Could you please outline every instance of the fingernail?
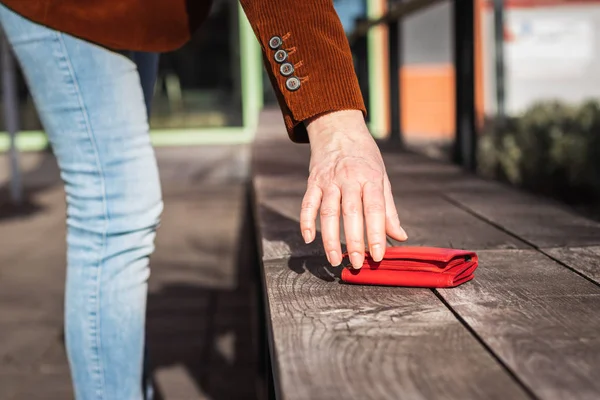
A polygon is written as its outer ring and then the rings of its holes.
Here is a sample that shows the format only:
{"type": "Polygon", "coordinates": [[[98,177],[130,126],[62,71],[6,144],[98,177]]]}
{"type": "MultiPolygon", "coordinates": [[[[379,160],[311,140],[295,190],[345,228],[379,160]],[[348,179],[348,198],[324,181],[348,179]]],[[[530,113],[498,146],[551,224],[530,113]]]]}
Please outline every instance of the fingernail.
{"type": "Polygon", "coordinates": [[[407,240],[408,238],[408,236],[405,230],[401,227],[400,226],[402,237],[403,235],[403,240],[407,240]]]}
{"type": "Polygon", "coordinates": [[[362,266],[363,261],[359,252],[354,252],[350,254],[350,260],[354,269],[360,269],[362,266]]]}
{"type": "Polygon", "coordinates": [[[332,266],[339,266],[341,262],[341,260],[339,260],[339,257],[337,251],[333,250],[328,253],[328,260],[332,266]]]}
{"type": "Polygon", "coordinates": [[[375,262],[378,262],[382,260],[384,255],[382,247],[380,244],[376,244],[371,247],[370,253],[371,251],[371,256],[375,262]]]}
{"type": "Polygon", "coordinates": [[[303,233],[303,238],[306,244],[310,243],[312,240],[312,232],[309,230],[304,230],[303,233]]]}

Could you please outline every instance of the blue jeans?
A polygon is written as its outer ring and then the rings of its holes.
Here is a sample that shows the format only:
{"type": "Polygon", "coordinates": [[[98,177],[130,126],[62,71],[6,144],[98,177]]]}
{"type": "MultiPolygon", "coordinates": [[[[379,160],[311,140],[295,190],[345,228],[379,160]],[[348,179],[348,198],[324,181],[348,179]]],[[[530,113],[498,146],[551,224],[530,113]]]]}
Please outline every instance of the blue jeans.
{"type": "Polygon", "coordinates": [[[0,6],[0,22],[22,68],[44,127],[58,161],[65,187],[67,204],[67,277],[65,301],[65,331],[67,352],[77,399],[135,400],[144,398],[142,381],[144,357],[145,316],[150,255],[154,247],[155,232],[163,206],[155,156],[150,142],[147,112],[156,70],[157,58],[151,55],[118,53],[33,23],[0,6]],[[139,69],[134,60],[142,61],[139,69]]]}

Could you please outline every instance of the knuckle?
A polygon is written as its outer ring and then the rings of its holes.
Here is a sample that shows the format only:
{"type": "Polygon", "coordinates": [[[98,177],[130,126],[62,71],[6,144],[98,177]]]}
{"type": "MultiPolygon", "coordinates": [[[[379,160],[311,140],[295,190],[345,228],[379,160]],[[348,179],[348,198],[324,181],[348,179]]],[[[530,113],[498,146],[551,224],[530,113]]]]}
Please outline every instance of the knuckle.
{"type": "Polygon", "coordinates": [[[338,215],[338,209],[334,207],[330,207],[326,206],[327,207],[321,207],[320,214],[323,217],[337,217],[338,215]]]}
{"type": "Polygon", "coordinates": [[[346,202],[342,204],[343,215],[346,216],[354,216],[358,214],[360,210],[359,209],[358,204],[354,202],[346,202]]]}
{"type": "Polygon", "coordinates": [[[376,246],[378,246],[385,247],[385,243],[381,241],[377,239],[369,240],[369,244],[371,247],[376,246]]]}
{"type": "Polygon", "coordinates": [[[337,242],[334,240],[325,240],[324,243],[324,247],[327,251],[332,250],[336,250],[337,246],[339,246],[339,242],[337,242]]]}
{"type": "Polygon", "coordinates": [[[304,200],[301,205],[301,211],[314,211],[317,207],[316,203],[314,201],[310,200],[304,200]]]}
{"type": "Polygon", "coordinates": [[[349,160],[341,160],[336,166],[334,172],[335,176],[345,176],[349,174],[350,174],[353,169],[352,164],[347,161],[349,160]]]}
{"type": "Polygon", "coordinates": [[[340,192],[339,186],[335,183],[335,182],[331,181],[330,182],[324,183],[320,185],[320,187],[323,192],[324,196],[337,196],[340,192]]]}
{"type": "Polygon", "coordinates": [[[318,177],[316,174],[312,173],[311,173],[308,178],[307,181],[307,185],[310,186],[317,186],[318,182],[318,177]]]}
{"type": "Polygon", "coordinates": [[[347,246],[354,249],[361,248],[365,247],[364,246],[363,240],[362,240],[358,238],[355,238],[351,239],[347,239],[347,246]]]}
{"type": "Polygon", "coordinates": [[[395,219],[399,219],[399,215],[398,212],[391,212],[387,214],[387,218],[390,219],[394,220],[395,219]]]}
{"type": "Polygon", "coordinates": [[[360,173],[353,168],[348,167],[344,167],[340,172],[339,176],[344,180],[351,180],[356,178],[359,174],[360,173]]]}
{"type": "Polygon", "coordinates": [[[370,180],[376,182],[383,182],[384,176],[382,172],[380,171],[372,171],[370,175],[370,180]]]}
{"type": "Polygon", "coordinates": [[[301,219],[300,222],[301,228],[304,229],[310,229],[314,227],[314,221],[311,219],[301,219]]]}
{"type": "Polygon", "coordinates": [[[385,212],[385,208],[383,204],[379,203],[373,203],[365,206],[365,212],[368,214],[381,214],[385,212]]]}
{"type": "Polygon", "coordinates": [[[368,240],[370,244],[381,244],[381,242],[385,242],[385,231],[378,227],[376,228],[371,230],[368,234],[368,240]]]}

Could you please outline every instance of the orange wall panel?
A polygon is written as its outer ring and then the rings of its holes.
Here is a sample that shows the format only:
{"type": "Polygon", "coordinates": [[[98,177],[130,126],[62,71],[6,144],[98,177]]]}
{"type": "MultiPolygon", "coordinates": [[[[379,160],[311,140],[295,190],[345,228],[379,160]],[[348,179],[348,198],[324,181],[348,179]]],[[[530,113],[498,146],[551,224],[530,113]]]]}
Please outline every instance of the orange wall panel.
{"type": "Polygon", "coordinates": [[[401,101],[402,131],[406,139],[448,139],[454,136],[455,107],[454,94],[455,76],[452,63],[428,66],[422,65],[404,66],[400,71],[401,101]]]}

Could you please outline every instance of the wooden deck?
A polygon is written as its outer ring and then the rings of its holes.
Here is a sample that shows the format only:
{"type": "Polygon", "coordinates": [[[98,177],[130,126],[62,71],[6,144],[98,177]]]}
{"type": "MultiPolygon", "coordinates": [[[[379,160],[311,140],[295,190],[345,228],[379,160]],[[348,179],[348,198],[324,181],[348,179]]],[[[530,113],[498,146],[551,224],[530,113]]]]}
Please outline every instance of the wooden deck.
{"type": "MultiPolygon", "coordinates": [[[[383,149],[403,222],[412,244],[476,249],[482,259],[475,280],[456,289],[438,290],[353,286],[338,283],[340,270],[328,266],[320,244],[304,245],[298,229],[299,205],[304,192],[309,153],[307,145],[294,145],[286,138],[279,113],[265,111],[253,151],[253,185],[266,309],[261,323],[254,231],[246,209],[246,183],[250,150],[242,146],[158,150],[166,207],[152,263],[148,317],[148,337],[159,400],[209,399],[226,400],[263,398],[262,385],[255,379],[264,369],[261,337],[268,336],[271,348],[274,389],[281,399],[600,399],[600,225],[557,205],[466,174],[455,167],[391,149],[383,149]]],[[[5,206],[6,188],[0,191],[0,400],[67,399],[73,397],[61,338],[65,255],[63,193],[52,157],[47,154],[29,154],[23,159],[29,202],[19,210],[5,206]]],[[[1,168],[0,182],[6,182],[6,169],[1,168]]]]}
{"type": "MultiPolygon", "coordinates": [[[[243,213],[245,205],[248,149],[243,147],[204,147],[184,149],[159,149],[158,154],[165,199],[165,210],[157,241],[157,250],[152,260],[148,317],[148,337],[158,398],[180,400],[213,399],[218,400],[257,398],[255,377],[258,363],[256,339],[256,290],[250,268],[254,261],[241,242],[247,242],[247,235],[241,235],[243,213]]],[[[25,154],[23,159],[29,204],[18,211],[6,205],[6,190],[1,190],[0,223],[0,400],[63,400],[72,398],[71,384],[62,342],[62,311],[65,270],[64,217],[64,196],[52,156],[48,154],[25,154]]],[[[0,183],[7,180],[5,159],[1,159],[0,183]]]]}
{"type": "Polygon", "coordinates": [[[600,237],[600,225],[575,214],[561,206],[467,174],[455,167],[391,149],[383,150],[402,221],[410,237],[409,244],[471,249],[480,254],[480,266],[473,281],[454,289],[436,290],[345,285],[339,282],[340,269],[329,267],[319,242],[305,246],[299,233],[299,208],[306,183],[309,148],[292,144],[280,133],[284,131],[277,115],[265,112],[253,150],[253,182],[269,326],[274,390],[280,400],[328,399],[600,399],[600,237]]]}

